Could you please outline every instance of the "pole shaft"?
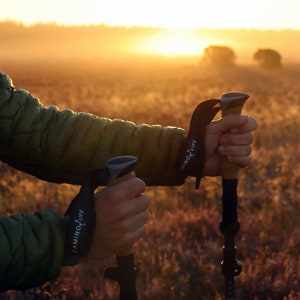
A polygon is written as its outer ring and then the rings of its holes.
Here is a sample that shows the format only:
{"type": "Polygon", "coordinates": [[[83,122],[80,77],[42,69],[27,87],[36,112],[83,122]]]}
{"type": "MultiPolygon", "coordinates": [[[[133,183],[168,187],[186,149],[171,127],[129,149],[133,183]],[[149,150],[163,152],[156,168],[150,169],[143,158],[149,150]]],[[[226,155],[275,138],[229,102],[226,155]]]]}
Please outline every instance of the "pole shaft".
{"type": "MultiPolygon", "coordinates": [[[[222,266],[222,272],[225,277],[225,300],[234,300],[234,277],[239,275],[241,271],[241,265],[236,256],[235,236],[238,232],[240,227],[238,221],[238,215],[237,211],[238,199],[237,193],[238,181],[238,174],[240,167],[229,162],[225,157],[221,159],[221,169],[223,193],[222,200],[223,204],[222,219],[220,226],[221,231],[224,235],[223,257],[222,266]]],[[[222,109],[222,116],[224,117],[230,115],[240,115],[243,107],[243,105],[250,95],[240,92],[230,92],[221,96],[220,100],[222,109]]]]}

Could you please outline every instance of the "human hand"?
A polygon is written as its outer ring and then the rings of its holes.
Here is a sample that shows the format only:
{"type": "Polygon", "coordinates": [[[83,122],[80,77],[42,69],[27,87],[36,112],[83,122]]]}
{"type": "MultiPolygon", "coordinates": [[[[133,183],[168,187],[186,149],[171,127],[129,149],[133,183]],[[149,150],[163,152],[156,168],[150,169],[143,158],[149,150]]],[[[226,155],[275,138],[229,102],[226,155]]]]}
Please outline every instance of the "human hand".
{"type": "Polygon", "coordinates": [[[252,142],[253,144],[254,136],[253,131],[257,128],[258,124],[255,118],[249,116],[229,115],[219,120],[210,123],[206,129],[205,147],[206,153],[206,159],[204,169],[204,176],[215,176],[220,175],[220,165],[221,157],[225,157],[230,162],[242,167],[247,167],[251,162],[252,142]]]}
{"type": "Polygon", "coordinates": [[[96,193],[95,199],[96,224],[94,237],[90,253],[87,259],[106,259],[113,255],[123,252],[128,249],[138,240],[142,237],[145,232],[145,224],[148,219],[148,212],[149,200],[147,196],[142,194],[146,189],[145,183],[140,179],[136,177],[134,173],[130,173],[126,180],[105,188],[100,192],[96,193]]]}

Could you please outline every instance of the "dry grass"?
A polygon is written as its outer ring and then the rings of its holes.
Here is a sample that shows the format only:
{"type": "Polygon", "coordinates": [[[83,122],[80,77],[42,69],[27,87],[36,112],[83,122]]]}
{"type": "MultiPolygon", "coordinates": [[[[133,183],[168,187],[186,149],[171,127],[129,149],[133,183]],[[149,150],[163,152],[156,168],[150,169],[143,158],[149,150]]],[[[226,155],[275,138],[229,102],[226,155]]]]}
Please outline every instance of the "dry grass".
{"type": "MultiPolygon", "coordinates": [[[[204,99],[218,97],[226,91],[237,90],[248,92],[251,96],[246,105],[244,111],[256,117],[260,125],[256,135],[253,165],[240,172],[239,199],[239,216],[241,230],[237,238],[238,255],[243,265],[243,271],[236,280],[238,299],[300,299],[300,268],[299,264],[300,232],[300,166],[300,121],[298,115],[300,111],[300,66],[287,66],[277,72],[264,72],[250,66],[246,67],[240,66],[230,70],[217,70],[201,69],[193,65],[159,64],[112,64],[97,62],[81,62],[49,64],[43,63],[7,63],[1,65],[1,69],[10,75],[18,88],[25,88],[40,98],[45,105],[55,104],[61,108],[68,107],[76,111],[84,111],[113,118],[122,118],[138,123],[155,123],[180,126],[188,129],[190,115],[198,103],[204,99]]],[[[151,214],[147,236],[136,245],[136,256],[142,268],[138,278],[138,291],[140,299],[222,299],[224,284],[220,269],[223,237],[219,231],[221,204],[220,178],[205,178],[201,183],[201,191],[194,191],[194,180],[188,180],[185,185],[177,188],[149,188],[148,193],[152,199],[151,214]]],[[[77,191],[78,187],[45,183],[27,175],[17,172],[2,164],[0,168],[1,177],[0,188],[1,213],[20,212],[31,213],[38,209],[53,207],[62,214],[77,191]]],[[[37,299],[41,298],[50,299],[117,299],[117,289],[114,284],[103,280],[102,265],[86,264],[75,267],[63,269],[59,278],[41,288],[31,290],[24,293],[10,292],[1,295],[0,299],[37,299]]],[[[105,266],[115,262],[106,261],[105,266]]]]}

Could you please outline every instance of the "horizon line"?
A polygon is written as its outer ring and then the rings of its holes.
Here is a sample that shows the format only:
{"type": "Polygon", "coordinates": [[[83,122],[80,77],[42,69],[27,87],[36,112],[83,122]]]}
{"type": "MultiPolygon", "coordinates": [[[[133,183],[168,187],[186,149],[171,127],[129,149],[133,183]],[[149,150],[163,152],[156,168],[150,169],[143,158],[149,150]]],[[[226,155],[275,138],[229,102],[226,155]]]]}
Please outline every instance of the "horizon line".
{"type": "Polygon", "coordinates": [[[83,23],[79,24],[71,23],[62,23],[55,21],[47,21],[25,22],[20,20],[6,19],[0,19],[0,23],[11,23],[25,27],[32,27],[40,25],[51,25],[59,27],[95,27],[102,26],[112,28],[124,28],[129,29],[133,28],[158,29],[178,31],[186,31],[207,30],[247,30],[252,31],[250,30],[265,31],[300,31],[300,27],[298,28],[291,28],[287,27],[277,28],[270,28],[248,27],[224,27],[214,26],[216,27],[208,26],[203,26],[187,28],[161,26],[155,25],[157,26],[151,25],[129,25],[115,24],[115,25],[104,23],[83,23]]]}

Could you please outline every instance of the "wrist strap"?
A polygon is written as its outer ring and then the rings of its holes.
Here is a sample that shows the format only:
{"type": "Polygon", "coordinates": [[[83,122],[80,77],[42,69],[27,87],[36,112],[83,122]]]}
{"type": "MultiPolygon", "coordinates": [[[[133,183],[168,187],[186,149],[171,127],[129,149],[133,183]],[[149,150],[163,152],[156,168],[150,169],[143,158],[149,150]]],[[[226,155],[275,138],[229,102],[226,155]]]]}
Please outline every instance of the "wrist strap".
{"type": "Polygon", "coordinates": [[[196,181],[195,188],[198,189],[200,184],[201,177],[203,177],[203,173],[205,162],[205,133],[206,127],[211,121],[220,109],[220,106],[216,106],[220,101],[216,99],[211,99],[203,102],[198,105],[194,111],[190,123],[190,127],[189,132],[187,138],[180,151],[178,156],[177,163],[178,168],[188,176],[196,177],[196,181]]]}
{"type": "Polygon", "coordinates": [[[106,184],[109,177],[106,169],[96,169],[88,174],[85,179],[78,194],[74,198],[66,211],[65,216],[69,216],[69,220],[66,231],[65,248],[65,256],[71,256],[83,257],[87,256],[90,250],[94,234],[96,218],[94,203],[94,191],[98,186],[106,184]]]}

